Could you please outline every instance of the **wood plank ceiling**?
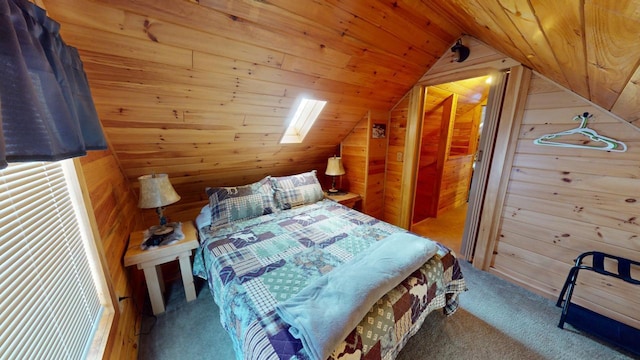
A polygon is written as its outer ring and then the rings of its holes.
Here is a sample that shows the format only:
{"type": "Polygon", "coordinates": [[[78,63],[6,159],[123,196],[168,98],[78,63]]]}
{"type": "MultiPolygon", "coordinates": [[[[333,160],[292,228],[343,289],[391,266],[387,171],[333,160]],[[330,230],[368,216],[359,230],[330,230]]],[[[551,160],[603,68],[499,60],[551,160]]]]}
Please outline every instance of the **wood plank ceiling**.
{"type": "Polygon", "coordinates": [[[163,0],[34,0],[47,9],[49,16],[60,22],[64,41],[80,50],[95,102],[112,150],[134,187],[138,176],[154,172],[168,173],[185,207],[204,199],[203,187],[249,183],[269,174],[283,175],[315,168],[322,174],[328,158],[368,109],[389,110],[463,33],[469,34],[581,95],[633,122],[640,117],[640,72],[638,68],[640,49],[635,43],[640,29],[640,1],[452,0],[357,0],[297,1],[208,0],[192,1],[163,0]],[[292,105],[304,94],[329,102],[307,139],[300,145],[279,145],[292,105]]]}
{"type": "Polygon", "coordinates": [[[636,46],[640,29],[640,0],[566,0],[558,1],[536,0],[443,0],[434,3],[438,13],[460,25],[464,32],[471,35],[583,97],[631,122],[640,120],[640,47],[636,46]]]}

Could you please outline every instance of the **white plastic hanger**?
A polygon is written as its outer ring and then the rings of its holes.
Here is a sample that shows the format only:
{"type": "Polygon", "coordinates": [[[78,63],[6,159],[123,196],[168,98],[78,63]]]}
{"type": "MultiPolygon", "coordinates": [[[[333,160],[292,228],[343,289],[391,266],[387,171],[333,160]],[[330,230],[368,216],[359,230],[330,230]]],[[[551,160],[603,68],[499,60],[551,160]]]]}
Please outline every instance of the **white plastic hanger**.
{"type": "Polygon", "coordinates": [[[600,135],[594,130],[587,127],[587,122],[593,115],[586,112],[581,115],[576,116],[573,120],[581,120],[580,126],[576,128],[552,134],[544,135],[534,140],[534,144],[540,145],[575,148],[591,149],[618,152],[625,152],[627,148],[626,144],[620,141],[600,135]],[[557,138],[575,134],[580,134],[586,136],[591,140],[600,144],[604,144],[604,146],[558,142],[557,138]],[[549,141],[552,139],[557,139],[556,141],[549,141]]]}

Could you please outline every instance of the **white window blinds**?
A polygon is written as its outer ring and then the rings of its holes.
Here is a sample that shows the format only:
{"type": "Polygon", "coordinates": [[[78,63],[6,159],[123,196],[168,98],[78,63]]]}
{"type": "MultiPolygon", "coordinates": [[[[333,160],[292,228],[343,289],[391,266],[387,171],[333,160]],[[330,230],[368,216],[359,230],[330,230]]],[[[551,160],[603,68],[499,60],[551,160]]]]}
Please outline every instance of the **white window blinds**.
{"type": "Polygon", "coordinates": [[[82,228],[83,220],[70,193],[62,162],[49,163],[28,163],[12,164],[0,172],[0,359],[82,359],[88,356],[94,336],[104,309],[97,290],[85,247],[86,230],[82,228]]]}

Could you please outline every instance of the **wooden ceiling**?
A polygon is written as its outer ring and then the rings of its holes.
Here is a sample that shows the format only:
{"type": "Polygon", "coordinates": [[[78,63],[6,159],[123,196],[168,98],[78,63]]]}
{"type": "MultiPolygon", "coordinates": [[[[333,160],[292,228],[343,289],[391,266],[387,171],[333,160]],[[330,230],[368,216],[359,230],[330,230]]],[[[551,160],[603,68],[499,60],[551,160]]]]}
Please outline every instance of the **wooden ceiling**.
{"type": "Polygon", "coordinates": [[[154,172],[168,173],[186,205],[204,199],[204,186],[247,184],[268,174],[283,175],[316,168],[322,174],[328,157],[336,153],[340,142],[369,109],[389,110],[463,34],[469,34],[588,99],[632,121],[639,119],[640,49],[635,43],[640,29],[640,1],[459,0],[351,0],[303,1],[281,0],[204,0],[196,1],[160,0],[33,0],[47,9],[49,16],[61,23],[63,40],[80,50],[97,108],[113,152],[135,188],[138,176],[154,172]],[[279,145],[292,105],[302,94],[329,101],[315,126],[301,145],[279,145]]]}
{"type": "Polygon", "coordinates": [[[640,27],[640,0],[564,0],[558,1],[538,0],[439,0],[431,2],[438,13],[458,24],[465,32],[479,39],[494,48],[598,105],[632,122],[640,119],[640,47],[636,46],[640,27]]]}
{"type": "MultiPolygon", "coordinates": [[[[457,117],[475,109],[478,104],[485,103],[488,97],[490,86],[490,75],[478,77],[465,79],[453,82],[433,85],[427,88],[427,104],[431,104],[435,105],[438,104],[447,97],[454,93],[458,95],[456,110],[457,117]],[[435,104],[429,99],[433,93],[437,99],[435,104]]],[[[425,109],[426,113],[430,109],[425,109]]]]}

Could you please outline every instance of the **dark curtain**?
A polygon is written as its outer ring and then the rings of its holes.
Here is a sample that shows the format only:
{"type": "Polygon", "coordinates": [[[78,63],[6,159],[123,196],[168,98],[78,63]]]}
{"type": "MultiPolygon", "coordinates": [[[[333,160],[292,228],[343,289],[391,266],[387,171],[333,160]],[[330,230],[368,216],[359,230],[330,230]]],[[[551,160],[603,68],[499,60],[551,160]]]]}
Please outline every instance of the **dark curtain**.
{"type": "Polygon", "coordinates": [[[99,150],[107,147],[80,58],[76,49],[65,44],[59,34],[59,24],[48,17],[43,9],[25,0],[0,0],[0,169],[6,167],[8,162],[31,161],[53,161],[85,155],[87,150],[99,150]]]}

